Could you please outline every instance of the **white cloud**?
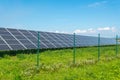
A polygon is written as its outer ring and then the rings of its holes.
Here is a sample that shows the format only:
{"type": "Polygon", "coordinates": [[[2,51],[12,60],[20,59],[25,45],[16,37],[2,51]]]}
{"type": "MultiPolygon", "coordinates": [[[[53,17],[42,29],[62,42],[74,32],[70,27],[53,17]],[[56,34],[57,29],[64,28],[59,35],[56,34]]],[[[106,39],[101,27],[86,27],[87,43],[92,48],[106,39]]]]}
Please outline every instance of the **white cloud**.
{"type": "Polygon", "coordinates": [[[79,35],[83,35],[94,36],[98,36],[98,33],[100,33],[102,37],[115,37],[116,34],[118,34],[118,31],[116,27],[98,27],[100,28],[95,28],[83,29],[84,30],[80,29],[77,29],[74,31],[73,32],[79,35]]]}
{"type": "Polygon", "coordinates": [[[101,27],[96,30],[101,31],[110,31],[115,32],[116,31],[115,27],[101,27]]]}
{"type": "Polygon", "coordinates": [[[101,33],[105,32],[103,33],[112,32],[116,32],[116,28],[114,27],[100,27],[96,29],[91,28],[82,30],[81,29],[77,29],[74,31],[73,32],[73,33],[80,34],[94,34],[101,33]]]}
{"type": "Polygon", "coordinates": [[[69,33],[64,31],[60,31],[56,30],[57,31],[52,31],[50,32],[60,33],[69,34],[69,33]]]}
{"type": "Polygon", "coordinates": [[[103,1],[99,2],[95,2],[88,5],[88,7],[95,7],[103,5],[107,3],[107,1],[103,1]]]}
{"type": "Polygon", "coordinates": [[[111,28],[112,32],[116,32],[116,28],[114,27],[111,28]]]}
{"type": "Polygon", "coordinates": [[[73,32],[77,34],[82,33],[86,33],[88,31],[86,30],[82,30],[78,29],[73,32]]]}
{"type": "Polygon", "coordinates": [[[59,33],[58,29],[57,31],[56,29],[55,33],[59,33]]]}
{"type": "Polygon", "coordinates": [[[105,27],[101,28],[101,27],[96,30],[103,31],[111,30],[111,28],[109,27],[105,27]]]}
{"type": "Polygon", "coordinates": [[[83,30],[77,29],[73,32],[77,34],[84,33],[95,33],[97,31],[95,29],[91,28],[89,29],[83,30]]]}
{"type": "Polygon", "coordinates": [[[91,28],[87,30],[89,31],[87,32],[94,33],[97,31],[95,29],[91,28]]]}
{"type": "Polygon", "coordinates": [[[70,34],[77,33],[75,34],[86,35],[93,36],[97,36],[99,32],[102,36],[107,37],[112,37],[117,34],[118,34],[118,29],[117,31],[116,27],[98,27],[100,28],[96,28],[82,29],[77,29],[72,32],[61,31],[55,30],[57,31],[50,31],[52,32],[59,33],[70,34]]]}

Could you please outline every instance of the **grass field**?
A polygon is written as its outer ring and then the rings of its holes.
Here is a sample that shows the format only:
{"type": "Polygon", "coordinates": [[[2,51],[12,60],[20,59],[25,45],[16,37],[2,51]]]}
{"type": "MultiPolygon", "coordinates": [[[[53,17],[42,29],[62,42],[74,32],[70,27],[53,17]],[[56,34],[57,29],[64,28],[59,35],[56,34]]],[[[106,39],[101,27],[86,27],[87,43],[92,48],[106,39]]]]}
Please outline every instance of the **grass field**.
{"type": "Polygon", "coordinates": [[[43,52],[40,52],[40,65],[38,69],[36,66],[36,54],[30,53],[31,54],[19,53],[14,56],[6,55],[5,56],[0,58],[0,80],[120,80],[120,59],[119,50],[116,58],[115,47],[116,46],[110,46],[108,47],[101,47],[100,58],[99,62],[98,60],[98,54],[97,47],[79,48],[76,49],[76,61],[74,65],[73,62],[73,50],[71,49],[50,50],[47,50],[43,52]]]}

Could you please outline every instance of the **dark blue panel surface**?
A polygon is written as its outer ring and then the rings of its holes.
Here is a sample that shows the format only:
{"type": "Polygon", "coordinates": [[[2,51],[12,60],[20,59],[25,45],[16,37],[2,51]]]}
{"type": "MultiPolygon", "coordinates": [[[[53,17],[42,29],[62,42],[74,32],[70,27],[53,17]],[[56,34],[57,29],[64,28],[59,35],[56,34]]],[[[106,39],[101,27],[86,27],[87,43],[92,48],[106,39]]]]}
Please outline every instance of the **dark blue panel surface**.
{"type": "MultiPolygon", "coordinates": [[[[0,28],[0,50],[10,50],[8,46],[8,45],[14,50],[28,49],[35,49],[37,48],[38,40],[37,41],[38,37],[38,32],[36,31],[22,30],[16,29],[4,28],[0,28]]],[[[42,32],[40,30],[40,47],[41,49],[56,48],[60,48],[73,47],[73,34],[62,34],[58,33],[42,32]]],[[[96,37],[88,36],[76,35],[76,46],[78,47],[93,46],[97,46],[98,44],[98,38],[96,37]]],[[[102,38],[100,40],[102,41],[100,41],[101,43],[99,44],[104,45],[113,45],[117,42],[116,41],[115,39],[107,38],[102,38]]]]}
{"type": "Polygon", "coordinates": [[[0,43],[0,50],[10,50],[8,46],[6,45],[1,45],[0,43]]]}

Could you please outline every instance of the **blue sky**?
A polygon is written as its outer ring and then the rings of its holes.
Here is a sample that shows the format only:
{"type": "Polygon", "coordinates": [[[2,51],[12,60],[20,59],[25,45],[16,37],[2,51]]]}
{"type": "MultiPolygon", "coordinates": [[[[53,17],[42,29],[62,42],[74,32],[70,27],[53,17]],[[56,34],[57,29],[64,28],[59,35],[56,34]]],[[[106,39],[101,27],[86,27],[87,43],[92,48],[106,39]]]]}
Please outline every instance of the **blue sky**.
{"type": "Polygon", "coordinates": [[[33,30],[46,31],[52,32],[67,33],[71,33],[75,32],[75,33],[83,35],[90,35],[95,36],[99,33],[101,33],[102,36],[109,37],[114,37],[115,35],[120,33],[120,0],[0,0],[0,27],[14,28],[21,29],[33,30]]]}

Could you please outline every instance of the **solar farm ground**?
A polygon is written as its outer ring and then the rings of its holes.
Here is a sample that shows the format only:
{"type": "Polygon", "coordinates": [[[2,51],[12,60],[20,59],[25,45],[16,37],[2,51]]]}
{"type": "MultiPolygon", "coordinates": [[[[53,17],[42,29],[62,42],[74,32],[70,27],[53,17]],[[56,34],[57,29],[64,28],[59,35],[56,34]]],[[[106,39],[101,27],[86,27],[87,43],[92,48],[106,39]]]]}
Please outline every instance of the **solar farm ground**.
{"type": "Polygon", "coordinates": [[[109,46],[107,47],[101,47],[101,52],[100,59],[98,62],[97,47],[79,48],[76,49],[76,61],[74,65],[73,62],[73,50],[71,49],[50,50],[47,50],[43,52],[40,52],[40,66],[38,70],[36,67],[36,54],[32,54],[32,53],[29,54],[21,53],[14,56],[6,55],[5,56],[0,58],[0,80],[120,80],[120,51],[118,51],[118,54],[116,58],[115,47],[116,46],[109,46]]]}

